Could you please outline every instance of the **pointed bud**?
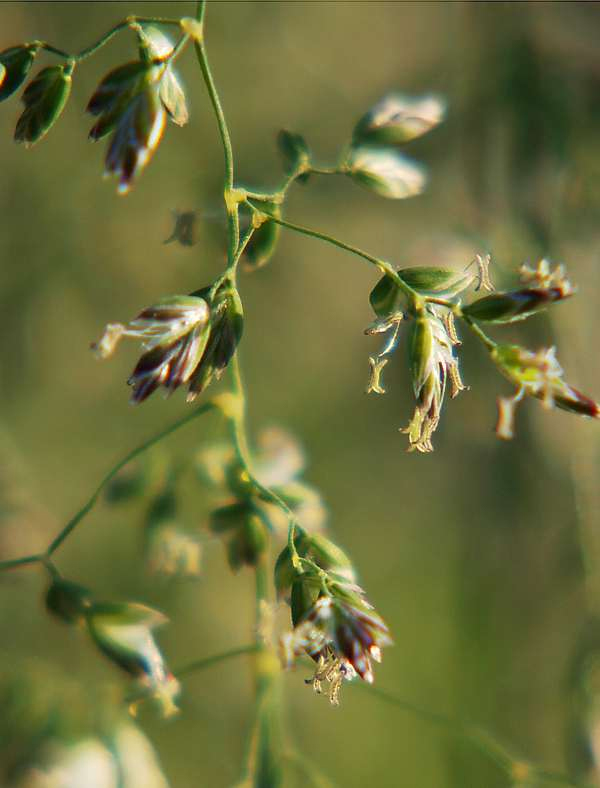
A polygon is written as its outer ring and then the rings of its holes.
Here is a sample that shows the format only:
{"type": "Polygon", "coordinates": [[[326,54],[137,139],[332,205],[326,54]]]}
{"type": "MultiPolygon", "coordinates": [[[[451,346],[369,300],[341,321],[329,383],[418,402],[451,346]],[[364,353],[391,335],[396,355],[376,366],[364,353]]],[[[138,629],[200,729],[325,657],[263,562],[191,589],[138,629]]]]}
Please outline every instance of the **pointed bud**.
{"type": "MultiPolygon", "coordinates": [[[[278,146],[284,161],[284,168],[285,174],[289,176],[304,170],[310,165],[310,150],[304,138],[299,134],[284,129],[279,132],[277,139],[278,146]]],[[[310,174],[305,173],[298,178],[301,182],[307,180],[310,174]]]]}
{"type": "Polygon", "coordinates": [[[346,172],[352,178],[381,196],[392,199],[404,199],[418,195],[424,190],[427,179],[425,168],[414,160],[404,156],[394,149],[362,146],[352,148],[349,155],[346,172]]]}
{"type": "Polygon", "coordinates": [[[509,323],[525,319],[536,313],[545,309],[552,304],[563,300],[572,295],[575,290],[556,287],[546,288],[526,288],[514,291],[501,293],[494,293],[463,307],[462,312],[469,317],[477,321],[495,323],[509,323]]]}
{"type": "Polygon", "coordinates": [[[38,48],[35,44],[28,44],[10,48],[0,52],[0,101],[7,99],[16,91],[17,91],[26,79],[33,64],[38,48]]]}
{"type": "Polygon", "coordinates": [[[34,144],[44,137],[59,117],[68,99],[71,88],[71,77],[69,67],[65,66],[53,66],[42,69],[27,86],[22,97],[25,108],[17,122],[14,136],[15,142],[21,142],[28,146],[34,144]]]}
{"type": "MultiPolygon", "coordinates": [[[[264,219],[254,232],[244,251],[245,263],[246,270],[256,270],[268,263],[275,251],[280,233],[280,225],[268,218],[264,219]]],[[[264,205],[266,211],[277,218],[281,218],[281,211],[279,206],[274,203],[265,202],[264,205]]]]}
{"type": "Polygon", "coordinates": [[[356,142],[365,142],[369,144],[402,144],[423,135],[441,123],[446,114],[446,103],[441,97],[434,95],[411,97],[395,92],[385,97],[363,116],[355,128],[353,137],[356,142]]]}

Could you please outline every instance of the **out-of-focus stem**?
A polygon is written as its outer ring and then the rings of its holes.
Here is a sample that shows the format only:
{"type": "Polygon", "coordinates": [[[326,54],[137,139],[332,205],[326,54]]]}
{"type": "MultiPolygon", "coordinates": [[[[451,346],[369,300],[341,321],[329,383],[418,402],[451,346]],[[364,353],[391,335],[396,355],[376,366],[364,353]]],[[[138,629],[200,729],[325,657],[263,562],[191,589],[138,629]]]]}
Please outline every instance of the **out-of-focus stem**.
{"type": "Polygon", "coordinates": [[[202,415],[217,407],[216,402],[208,401],[202,405],[165,428],[131,451],[111,468],[87,501],[69,521],[53,540],[44,553],[34,554],[0,562],[0,571],[16,568],[41,562],[48,570],[53,566],[49,560],[54,553],[70,535],[84,518],[94,507],[103,491],[108,484],[127,464],[182,427],[202,415]]]}
{"type": "Polygon", "coordinates": [[[100,495],[106,486],[117,474],[123,467],[171,434],[193,420],[215,408],[215,404],[210,400],[164,429],[131,451],[115,465],[111,469],[102,480],[96,490],[84,505],[71,519],[51,543],[46,552],[46,556],[51,556],[92,509],[95,505],[100,495]]]}
{"type": "Polygon", "coordinates": [[[173,671],[174,675],[179,678],[201,671],[221,662],[240,656],[254,654],[257,650],[256,642],[248,645],[232,649],[225,652],[196,660],[185,665],[173,671]]]}

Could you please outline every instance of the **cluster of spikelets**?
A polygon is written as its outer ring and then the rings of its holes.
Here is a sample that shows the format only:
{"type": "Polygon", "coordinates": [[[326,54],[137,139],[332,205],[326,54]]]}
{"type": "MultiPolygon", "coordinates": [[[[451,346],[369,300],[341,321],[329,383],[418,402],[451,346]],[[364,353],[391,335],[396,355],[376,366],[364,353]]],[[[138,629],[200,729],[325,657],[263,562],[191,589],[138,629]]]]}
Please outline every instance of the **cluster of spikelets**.
{"type": "MultiPolygon", "coordinates": [[[[96,141],[110,136],[105,159],[105,174],[118,176],[118,192],[127,193],[139,173],[149,161],[156,150],[164,133],[167,117],[180,127],[188,122],[188,112],[184,91],[171,63],[178,52],[168,37],[154,26],[143,26],[132,22],[131,27],[137,35],[139,59],[117,67],[103,78],[88,103],[86,111],[97,118],[89,133],[89,139],[96,141]]],[[[58,120],[70,96],[73,72],[77,65],[77,57],[71,57],[62,64],[42,68],[26,86],[22,96],[24,109],[16,124],[14,139],[29,146],[41,140],[58,120]]],[[[0,101],[9,97],[24,83],[42,46],[40,41],[9,48],[0,53],[0,101]]],[[[182,43],[194,32],[192,20],[183,19],[181,25],[184,32],[182,43]]]]}
{"type": "Polygon", "coordinates": [[[271,428],[260,434],[254,463],[256,480],[250,479],[230,446],[213,446],[200,453],[197,462],[201,478],[227,495],[210,514],[209,523],[210,532],[223,541],[229,566],[235,573],[245,567],[255,567],[266,557],[270,540],[287,532],[288,519],[274,502],[274,497],[285,505],[297,523],[292,550],[289,543],[281,552],[275,564],[275,582],[278,598],[290,604],[292,629],[280,637],[280,647],[284,665],[289,668],[299,655],[307,655],[317,662],[312,686],[320,693],[324,681],[329,683],[328,696],[337,705],[342,680],[359,676],[367,682],[373,682],[372,660],[380,661],[382,648],[392,643],[387,626],[367,600],[363,590],[357,585],[355,569],[346,553],[324,534],[326,512],[318,493],[301,478],[306,462],[302,451],[292,437],[278,428],[271,428]]]}
{"type": "Polygon", "coordinates": [[[243,326],[243,313],[238,291],[229,279],[186,296],[169,296],[146,308],[133,320],[127,324],[114,323],[107,325],[102,337],[92,347],[100,358],[109,357],[122,337],[131,337],[142,340],[143,352],[128,382],[133,389],[132,401],[139,404],[161,386],[170,394],[180,386],[188,387],[188,401],[193,401],[213,380],[220,378],[232,357],[242,336],[243,326]]]}
{"type": "MultiPolygon", "coordinates": [[[[176,45],[157,26],[130,21],[129,26],[137,36],[138,58],[114,69],[101,80],[85,109],[96,118],[88,137],[95,141],[109,137],[105,160],[105,174],[118,177],[118,193],[127,194],[138,175],[151,159],[163,136],[167,118],[179,126],[186,125],[189,117],[185,94],[172,63],[191,39],[199,40],[203,33],[195,20],[183,17],[180,23],[182,35],[176,45]]],[[[391,93],[377,104],[356,124],[350,144],[346,146],[337,170],[382,196],[393,199],[403,199],[422,193],[428,176],[424,166],[400,152],[400,147],[434,128],[444,119],[445,103],[439,96],[431,95],[414,98],[391,93]]],[[[26,86],[22,96],[24,108],[16,124],[14,139],[29,146],[38,142],[50,131],[63,111],[70,96],[73,73],[81,58],[65,54],[64,63],[41,69],[26,86]]],[[[0,102],[15,93],[26,80],[39,52],[47,47],[41,42],[32,42],[0,51],[0,102]]],[[[300,163],[301,170],[295,173],[300,181],[310,176],[310,152],[301,135],[283,131],[279,141],[282,153],[293,169],[300,163]]],[[[261,263],[260,237],[277,236],[278,230],[272,225],[250,243],[247,256],[251,265],[261,263]]],[[[275,214],[278,210],[277,205],[265,206],[275,214]]]]}
{"type": "MultiPolygon", "coordinates": [[[[523,264],[520,270],[521,286],[515,290],[494,292],[463,306],[459,298],[470,286],[492,288],[487,271],[489,260],[479,257],[477,271],[458,273],[451,269],[418,267],[397,270],[397,274],[415,293],[415,300],[407,306],[404,294],[389,276],[384,276],[372,291],[370,301],[378,319],[365,331],[369,334],[390,333],[382,352],[370,359],[371,375],[367,391],[382,394],[381,374],[399,340],[401,323],[410,320],[410,333],[408,341],[409,363],[417,403],[413,417],[405,431],[409,439],[409,449],[427,453],[433,449],[431,438],[439,423],[446,387],[450,385],[450,396],[454,397],[465,388],[460,377],[456,347],[461,344],[456,332],[455,316],[477,329],[478,324],[507,324],[523,320],[573,295],[576,290],[567,279],[563,265],[552,268],[548,260],[541,260],[535,269],[523,264]]],[[[515,387],[515,395],[498,399],[499,416],[496,428],[497,436],[506,439],[513,437],[514,408],[525,395],[539,399],[546,408],[557,407],[577,414],[594,418],[600,417],[600,405],[565,382],[553,348],[547,348],[534,352],[520,346],[496,343],[478,331],[477,335],[482,338],[496,367],[515,387]]]]}

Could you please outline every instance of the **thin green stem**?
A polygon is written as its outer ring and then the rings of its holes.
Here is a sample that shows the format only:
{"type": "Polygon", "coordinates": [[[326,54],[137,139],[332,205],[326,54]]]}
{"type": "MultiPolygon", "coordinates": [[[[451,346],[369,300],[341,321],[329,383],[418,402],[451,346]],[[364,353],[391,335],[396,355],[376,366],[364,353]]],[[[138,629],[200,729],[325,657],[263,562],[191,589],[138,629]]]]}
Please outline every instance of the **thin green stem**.
{"type": "Polygon", "coordinates": [[[78,53],[74,54],[69,53],[44,41],[31,42],[41,49],[64,59],[74,61],[78,63],[90,57],[103,47],[115,36],[121,31],[132,28],[135,24],[155,24],[180,27],[180,20],[171,18],[155,17],[131,16],[117,24],[104,34],[100,39],[90,46],[83,49],[78,53]]]}
{"type": "Polygon", "coordinates": [[[431,710],[423,708],[407,700],[400,698],[389,692],[361,682],[358,686],[363,687],[371,694],[400,709],[442,729],[449,734],[473,746],[493,761],[510,777],[531,780],[540,780],[574,788],[593,788],[588,785],[577,781],[565,774],[541,768],[516,756],[504,745],[485,730],[479,727],[431,710]]]}
{"type": "MultiPolygon", "coordinates": [[[[420,305],[423,300],[421,296],[401,278],[390,263],[374,256],[357,247],[346,243],[330,235],[288,221],[269,214],[270,218],[278,224],[286,228],[310,237],[316,238],[362,258],[378,268],[383,273],[390,277],[398,287],[407,297],[414,306],[420,305]]],[[[263,213],[249,201],[247,204],[256,212],[263,213]]]]}
{"type": "Polygon", "coordinates": [[[245,410],[246,406],[245,397],[241,375],[238,353],[236,351],[230,363],[231,375],[231,391],[236,396],[237,406],[229,416],[232,440],[238,461],[249,477],[253,479],[250,454],[246,433],[245,418],[245,410]]]}
{"type": "Polygon", "coordinates": [[[288,535],[288,543],[292,563],[298,571],[302,573],[302,564],[295,545],[295,538],[297,523],[294,513],[279,495],[261,483],[253,473],[245,426],[245,396],[239,362],[238,354],[236,353],[230,362],[231,378],[232,385],[231,390],[237,400],[237,407],[233,409],[232,413],[227,415],[230,424],[232,439],[239,463],[246,473],[250,482],[260,495],[262,499],[279,507],[287,517],[289,522],[288,535]]]}
{"type": "Polygon", "coordinates": [[[38,48],[50,53],[58,56],[67,60],[72,59],[71,55],[63,50],[43,41],[37,41],[33,42],[38,48]]]}
{"type": "Polygon", "coordinates": [[[239,244],[237,249],[230,264],[228,265],[223,277],[231,277],[235,282],[236,271],[237,273],[237,267],[244,252],[253,235],[257,228],[250,226],[239,244]]]}
{"type": "MultiPolygon", "coordinates": [[[[279,730],[277,679],[280,668],[265,631],[269,624],[267,611],[268,589],[267,557],[264,553],[259,558],[255,568],[256,588],[256,682],[255,719],[248,747],[243,779],[255,778],[253,784],[275,787],[281,784],[281,748],[278,744],[279,730]]],[[[228,128],[208,61],[203,37],[194,43],[198,60],[216,118],[223,147],[225,164],[224,197],[228,220],[228,265],[221,279],[228,277],[235,283],[238,262],[255,229],[251,226],[240,244],[239,205],[246,198],[243,190],[234,190],[234,165],[233,152],[228,128]]],[[[224,406],[222,410],[230,425],[232,440],[238,460],[250,480],[260,487],[253,477],[245,423],[245,394],[241,377],[238,355],[236,351],[230,363],[231,398],[229,406],[224,406]]],[[[204,24],[206,5],[205,0],[198,0],[196,19],[200,24],[204,24]]]]}
{"type": "Polygon", "coordinates": [[[334,175],[345,174],[345,170],[337,167],[315,167],[311,165],[306,171],[308,173],[320,175],[334,175]]]}
{"type": "Polygon", "coordinates": [[[196,20],[202,25],[204,24],[204,20],[206,9],[206,4],[205,0],[199,0],[197,7],[196,20]]]}
{"type": "Polygon", "coordinates": [[[280,191],[274,192],[272,193],[256,192],[248,190],[244,187],[243,191],[246,198],[254,200],[261,202],[280,202],[280,191]]]}
{"type": "Polygon", "coordinates": [[[164,62],[169,64],[178,58],[185,48],[189,42],[190,34],[186,33],[179,39],[167,57],[164,58],[164,62]]]}
{"type": "Polygon", "coordinates": [[[129,29],[136,24],[156,24],[180,27],[180,20],[171,18],[155,17],[130,16],[113,27],[96,42],[90,46],[82,50],[72,57],[78,62],[84,60],[96,53],[101,48],[107,44],[115,35],[124,30],[129,29]]]}
{"type": "Polygon", "coordinates": [[[456,302],[441,298],[430,296],[425,296],[424,298],[425,302],[434,304],[442,306],[451,310],[455,313],[457,306],[456,302]]]}
{"type": "MultiPolygon", "coordinates": [[[[239,205],[237,201],[231,198],[234,184],[234,165],[233,152],[230,135],[218,93],[212,75],[208,61],[204,39],[195,41],[195,48],[198,60],[217,122],[224,152],[225,170],[224,196],[228,219],[228,261],[231,265],[239,243],[239,205]]],[[[200,0],[197,8],[196,19],[203,25],[204,21],[206,0],[200,0]]]]}
{"type": "Polygon", "coordinates": [[[483,343],[490,351],[497,347],[497,343],[488,336],[478,324],[462,312],[460,305],[449,300],[430,296],[425,296],[423,301],[442,306],[450,310],[454,316],[464,321],[468,327],[483,343]]]}
{"type": "Polygon", "coordinates": [[[78,511],[50,544],[45,555],[50,556],[57,550],[83,519],[94,507],[100,495],[106,486],[123,467],[171,434],[205,413],[216,407],[215,402],[209,401],[167,427],[130,452],[115,465],[111,469],[102,480],[97,488],[82,508],[78,511]]]}
{"type": "Polygon", "coordinates": [[[244,188],[240,190],[244,192],[246,198],[262,202],[271,202],[277,204],[283,203],[290,187],[294,183],[303,175],[315,174],[322,175],[331,175],[344,174],[343,170],[334,167],[328,168],[322,168],[314,167],[308,164],[303,164],[297,169],[288,175],[279,189],[273,192],[255,192],[244,188]]]}
{"type": "Polygon", "coordinates": [[[0,564],[0,571],[7,570],[33,564],[42,562],[44,558],[44,554],[33,554],[19,558],[1,561],[0,564]]]}
{"type": "Polygon", "coordinates": [[[466,323],[469,328],[483,343],[490,351],[495,349],[497,347],[497,343],[492,340],[481,328],[481,327],[470,318],[462,313],[460,317],[466,323]]]}
{"type": "Polygon", "coordinates": [[[218,654],[192,661],[173,671],[174,675],[179,678],[210,668],[214,665],[236,657],[257,653],[257,644],[253,643],[244,646],[235,648],[218,654]]]}

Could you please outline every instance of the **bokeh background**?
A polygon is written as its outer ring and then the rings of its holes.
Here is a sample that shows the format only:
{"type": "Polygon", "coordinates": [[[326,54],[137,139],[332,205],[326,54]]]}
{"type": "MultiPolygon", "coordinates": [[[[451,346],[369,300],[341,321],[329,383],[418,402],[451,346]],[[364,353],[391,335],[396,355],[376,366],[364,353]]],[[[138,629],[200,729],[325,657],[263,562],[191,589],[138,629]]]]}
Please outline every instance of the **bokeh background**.
{"type": "MultiPolygon", "coordinates": [[[[461,351],[463,376],[472,389],[446,405],[432,456],[406,454],[402,428],[413,410],[403,347],[388,366],[385,397],[365,397],[367,361],[378,341],[362,334],[371,317],[367,296],[378,276],[367,264],[314,240],[283,232],[273,264],[241,280],[247,323],[241,353],[253,436],[265,425],[282,424],[300,437],[309,461],[306,478],[320,490],[329,507],[331,532],[355,560],[368,595],[389,623],[396,642],[376,672],[377,685],[421,706],[480,724],[537,764],[593,778],[589,746],[594,731],[594,653],[599,583],[598,425],[527,402],[519,410],[516,440],[505,444],[494,438],[495,397],[509,389],[468,336],[461,351]]],[[[478,251],[493,254],[493,279],[505,285],[521,263],[543,256],[566,263],[580,293],[551,313],[494,333],[535,347],[555,343],[570,383],[599,396],[600,118],[600,5],[579,3],[319,2],[213,2],[207,12],[207,46],[232,133],[240,181],[249,186],[276,186],[282,175],[274,138],[282,126],[305,134],[322,165],[333,161],[358,118],[387,91],[439,92],[449,101],[447,122],[405,151],[428,164],[432,178],[424,196],[402,202],[385,200],[341,177],[316,179],[293,189],[285,215],[402,264],[449,264],[463,268],[478,251]]],[[[191,291],[211,281],[222,268],[224,228],[219,201],[222,159],[214,118],[191,50],[179,62],[192,110],[187,128],[170,127],[152,163],[126,199],[101,177],[103,144],[89,144],[84,106],[103,73],[133,56],[133,36],[125,33],[76,71],[69,106],[46,139],[29,151],[11,142],[20,102],[16,96],[0,107],[0,556],[7,558],[43,549],[116,460],[141,441],[187,411],[182,395],[130,408],[125,382],[137,354],[132,345],[101,365],[88,350],[106,322],[128,319],[163,293],[191,291]],[[198,210],[198,242],[192,249],[166,244],[174,210],[198,210]]],[[[289,738],[337,784],[445,788],[495,788],[511,782],[485,755],[440,728],[348,685],[338,709],[312,694],[301,668],[285,676],[285,722],[289,738]]],[[[172,666],[247,642],[252,637],[253,587],[251,572],[229,573],[220,544],[206,545],[201,579],[184,583],[162,582],[147,571],[140,546],[144,503],[112,507],[103,502],[56,554],[60,571],[108,599],[134,599],[163,609],[172,620],[159,639],[172,666]]],[[[244,658],[187,678],[181,716],[166,723],[144,709],[139,719],[173,788],[230,786],[237,780],[251,714],[252,676],[244,658]]],[[[87,707],[122,676],[79,635],[48,616],[43,607],[44,571],[33,567],[0,576],[0,682],[24,669],[45,689],[69,683],[62,710],[87,707]]],[[[87,45],[127,13],[177,16],[194,12],[190,3],[3,3],[0,47],[38,38],[73,51],[87,45]]],[[[13,732],[27,740],[32,687],[24,682],[10,701],[21,719],[0,743],[0,783],[10,785],[10,770],[27,749],[13,732]]],[[[223,436],[218,417],[206,416],[171,438],[156,454],[182,459],[223,436]]],[[[183,520],[201,532],[216,496],[190,474],[182,488],[183,520]]],[[[307,785],[290,767],[287,785],[307,785]]]]}

